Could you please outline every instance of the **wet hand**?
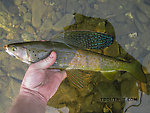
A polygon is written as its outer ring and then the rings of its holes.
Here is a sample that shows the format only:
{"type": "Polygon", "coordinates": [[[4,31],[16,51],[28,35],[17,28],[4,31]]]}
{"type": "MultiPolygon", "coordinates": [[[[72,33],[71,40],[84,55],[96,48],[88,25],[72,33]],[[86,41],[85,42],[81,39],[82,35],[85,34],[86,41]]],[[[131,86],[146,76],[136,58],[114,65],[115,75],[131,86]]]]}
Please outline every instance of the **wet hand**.
{"type": "Polygon", "coordinates": [[[36,96],[41,99],[46,103],[56,92],[60,84],[67,76],[66,72],[54,69],[47,69],[54,63],[56,59],[56,54],[57,53],[53,52],[47,58],[40,61],[36,63],[30,65],[26,73],[21,86],[20,90],[20,94],[27,95],[32,95],[36,96]]]}

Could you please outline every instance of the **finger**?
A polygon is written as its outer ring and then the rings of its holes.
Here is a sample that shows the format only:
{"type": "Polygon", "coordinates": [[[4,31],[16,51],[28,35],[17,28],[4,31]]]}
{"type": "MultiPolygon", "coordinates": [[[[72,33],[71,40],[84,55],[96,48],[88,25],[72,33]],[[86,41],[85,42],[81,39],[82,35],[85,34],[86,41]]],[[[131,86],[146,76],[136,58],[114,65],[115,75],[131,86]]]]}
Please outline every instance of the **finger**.
{"type": "Polygon", "coordinates": [[[67,74],[65,70],[60,72],[62,73],[62,80],[64,80],[67,76],[67,74]]]}
{"type": "Polygon", "coordinates": [[[35,69],[44,69],[48,68],[52,65],[53,65],[56,59],[56,54],[53,50],[53,52],[51,52],[51,54],[46,58],[36,63],[32,64],[32,67],[35,69]]]}

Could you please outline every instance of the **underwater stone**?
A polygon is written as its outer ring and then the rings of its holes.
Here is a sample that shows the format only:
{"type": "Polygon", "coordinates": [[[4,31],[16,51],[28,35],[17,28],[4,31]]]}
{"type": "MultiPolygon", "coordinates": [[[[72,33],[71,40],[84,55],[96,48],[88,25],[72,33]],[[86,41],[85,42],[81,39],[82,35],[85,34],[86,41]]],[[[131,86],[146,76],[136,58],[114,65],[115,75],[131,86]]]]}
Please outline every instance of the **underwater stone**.
{"type": "Polygon", "coordinates": [[[20,5],[22,1],[23,0],[14,0],[15,5],[20,5]]]}
{"type": "Polygon", "coordinates": [[[25,30],[29,33],[33,35],[34,33],[35,35],[35,30],[34,29],[31,25],[27,24],[25,26],[25,30]]]}
{"type": "Polygon", "coordinates": [[[43,15],[46,9],[46,5],[45,7],[44,4],[41,0],[33,0],[32,5],[32,24],[35,28],[39,28],[41,24],[42,15],[43,15]]]}
{"type": "Polygon", "coordinates": [[[5,71],[0,70],[0,76],[5,76],[7,75],[3,72],[5,71]]]}
{"type": "Polygon", "coordinates": [[[126,22],[125,21],[127,18],[125,15],[121,14],[117,15],[116,14],[115,20],[120,23],[122,22],[126,22]]]}
{"type": "Polygon", "coordinates": [[[6,39],[14,39],[14,34],[13,33],[9,33],[6,37],[6,39]]]}
{"type": "Polygon", "coordinates": [[[144,31],[140,37],[141,38],[140,42],[139,42],[141,46],[143,46],[146,50],[147,48],[150,44],[149,37],[149,29],[148,29],[144,31]]]}
{"type": "Polygon", "coordinates": [[[49,32],[52,28],[53,27],[52,22],[50,19],[48,19],[44,21],[40,28],[40,31],[44,32],[47,31],[49,32]]]}
{"type": "Polygon", "coordinates": [[[20,12],[25,13],[27,12],[27,8],[22,5],[21,4],[18,8],[20,12]]]}
{"type": "Polygon", "coordinates": [[[145,30],[144,24],[142,24],[137,20],[135,18],[134,22],[135,20],[135,25],[136,25],[139,31],[144,33],[146,29],[145,30]]]}
{"type": "Polygon", "coordinates": [[[6,96],[12,99],[14,99],[16,95],[18,95],[21,83],[20,83],[16,80],[12,78],[10,78],[9,84],[9,88],[8,86],[6,93],[6,96]]]}
{"type": "Polygon", "coordinates": [[[133,81],[131,80],[126,79],[122,81],[121,86],[121,93],[122,97],[134,98],[138,98],[138,86],[136,85],[136,81],[133,81]]]}
{"type": "Polygon", "coordinates": [[[90,95],[84,98],[84,102],[82,108],[81,107],[82,111],[83,112],[92,112],[93,110],[92,109],[94,108],[91,108],[91,104],[93,97],[93,95],[90,95]]]}
{"type": "Polygon", "coordinates": [[[4,76],[0,76],[0,92],[2,92],[6,90],[7,90],[8,85],[9,81],[10,81],[6,75],[4,76]]]}
{"type": "Polygon", "coordinates": [[[139,11],[136,11],[137,18],[138,18],[140,22],[145,23],[147,23],[149,20],[145,14],[138,10],[139,11]]]}
{"type": "Polygon", "coordinates": [[[2,16],[4,15],[0,15],[0,24],[5,25],[6,23],[6,21],[4,17],[2,16]]]}
{"type": "Polygon", "coordinates": [[[119,97],[119,93],[116,89],[114,85],[112,83],[102,82],[98,84],[100,85],[96,86],[98,87],[98,91],[99,91],[103,99],[104,98],[111,98],[109,97],[113,98],[111,97],[117,97],[118,98],[119,97]]]}
{"type": "Polygon", "coordinates": [[[32,18],[32,17],[31,13],[27,12],[29,13],[25,13],[23,17],[25,23],[26,22],[31,22],[32,18]]]}
{"type": "Polygon", "coordinates": [[[8,54],[4,51],[1,51],[0,54],[0,61],[3,61],[7,59],[8,58],[8,54]]]}
{"type": "Polygon", "coordinates": [[[74,16],[71,14],[67,14],[61,18],[53,27],[54,30],[59,31],[63,30],[64,27],[68,25],[70,25],[73,20],[74,16]]]}
{"type": "Polygon", "coordinates": [[[21,80],[23,80],[24,75],[25,71],[23,69],[19,68],[18,68],[14,70],[12,70],[9,74],[8,72],[8,76],[9,76],[18,81],[20,81],[21,84],[21,80]]]}
{"type": "Polygon", "coordinates": [[[34,40],[34,36],[31,34],[27,33],[23,33],[21,36],[24,41],[33,41],[34,40]]]}
{"type": "Polygon", "coordinates": [[[122,105],[121,107],[121,102],[114,102],[113,105],[113,111],[115,111],[115,113],[121,113],[122,107],[121,109],[122,105]]]}
{"type": "Polygon", "coordinates": [[[140,8],[146,15],[146,16],[150,18],[150,5],[143,3],[143,1],[140,1],[138,4],[138,8],[140,8]]]}

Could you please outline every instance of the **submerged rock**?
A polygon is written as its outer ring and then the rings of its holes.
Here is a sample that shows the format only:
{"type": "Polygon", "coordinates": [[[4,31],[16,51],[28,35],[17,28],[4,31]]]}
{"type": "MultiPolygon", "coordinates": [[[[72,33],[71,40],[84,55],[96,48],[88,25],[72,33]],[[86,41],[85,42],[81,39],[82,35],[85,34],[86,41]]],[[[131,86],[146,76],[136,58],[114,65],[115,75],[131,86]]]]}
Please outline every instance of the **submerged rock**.
{"type": "Polygon", "coordinates": [[[21,36],[24,41],[33,41],[34,40],[34,36],[31,34],[27,33],[23,33],[21,36]]]}
{"type": "Polygon", "coordinates": [[[63,30],[65,26],[70,25],[73,20],[74,16],[71,14],[67,14],[63,16],[53,27],[54,30],[59,31],[63,30]]]}
{"type": "Polygon", "coordinates": [[[136,82],[131,80],[126,79],[122,81],[121,86],[121,93],[122,97],[133,98],[137,98],[138,100],[138,85],[137,87],[136,82]]]}
{"type": "Polygon", "coordinates": [[[40,28],[40,31],[43,32],[49,32],[52,28],[53,27],[52,22],[50,19],[48,19],[44,21],[40,28]]]}
{"type": "Polygon", "coordinates": [[[26,22],[31,22],[32,18],[32,17],[31,13],[27,12],[28,13],[25,13],[23,17],[25,23],[26,22]]]}
{"type": "Polygon", "coordinates": [[[39,0],[33,0],[32,5],[32,24],[35,28],[39,28],[41,24],[42,15],[43,15],[46,9],[46,5],[45,7],[43,1],[39,0]]]}

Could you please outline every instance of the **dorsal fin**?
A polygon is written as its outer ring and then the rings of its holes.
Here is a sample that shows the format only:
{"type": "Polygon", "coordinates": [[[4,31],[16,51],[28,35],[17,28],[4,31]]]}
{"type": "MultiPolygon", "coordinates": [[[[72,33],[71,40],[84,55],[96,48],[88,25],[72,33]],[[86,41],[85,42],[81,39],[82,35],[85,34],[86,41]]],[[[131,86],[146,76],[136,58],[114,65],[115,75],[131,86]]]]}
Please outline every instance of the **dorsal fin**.
{"type": "Polygon", "coordinates": [[[103,49],[109,46],[113,43],[113,36],[106,34],[98,32],[86,31],[65,31],[67,32],[60,33],[60,34],[53,37],[52,38],[51,40],[53,41],[57,41],[65,43],[69,45],[75,46],[79,48],[88,49],[103,49]]]}

